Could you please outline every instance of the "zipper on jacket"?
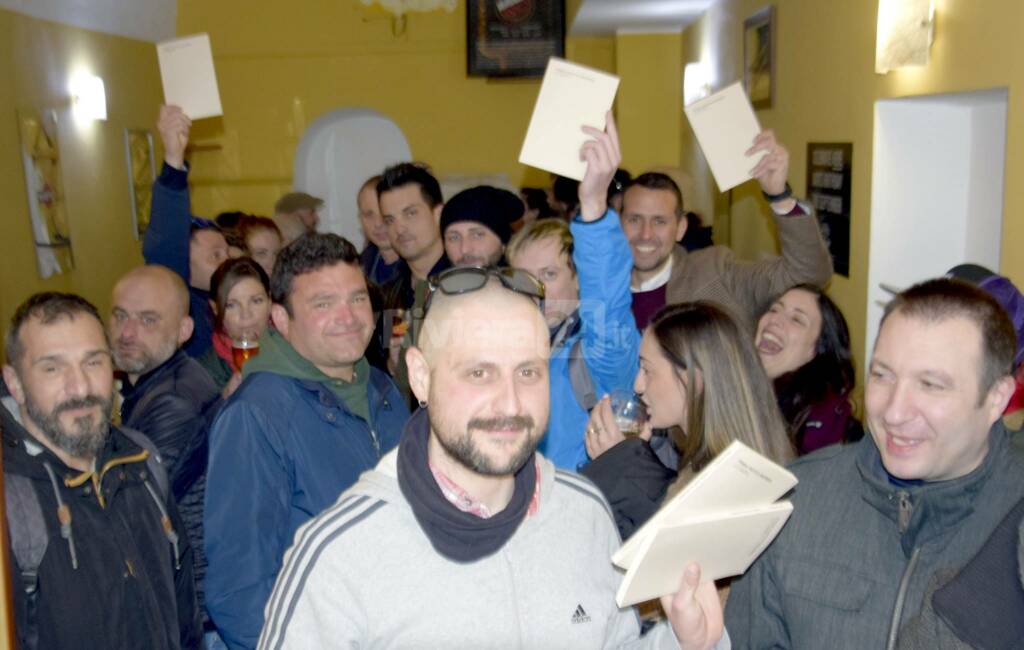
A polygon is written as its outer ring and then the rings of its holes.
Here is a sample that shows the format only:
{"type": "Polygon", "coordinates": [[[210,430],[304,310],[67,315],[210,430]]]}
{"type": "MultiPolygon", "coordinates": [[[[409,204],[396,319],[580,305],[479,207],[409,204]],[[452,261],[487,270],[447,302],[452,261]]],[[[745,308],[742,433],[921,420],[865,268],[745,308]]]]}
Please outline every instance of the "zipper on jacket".
{"type": "Polygon", "coordinates": [[[368,427],[372,443],[373,443],[376,455],[379,459],[381,456],[381,451],[379,439],[375,430],[372,426],[368,427]]]}
{"type": "MultiPolygon", "coordinates": [[[[919,547],[914,547],[900,582],[899,588],[894,606],[886,648],[890,650],[895,649],[903,609],[905,604],[907,590],[916,565],[920,550],[919,547]]],[[[898,529],[901,537],[905,534],[908,528],[913,511],[913,505],[908,492],[904,490],[896,492],[898,529]]]]}
{"type": "Polygon", "coordinates": [[[920,547],[915,547],[902,577],[892,617],[886,650],[895,650],[902,613],[905,603],[907,590],[919,556],[920,547]]]}
{"type": "Polygon", "coordinates": [[[898,519],[899,532],[901,536],[905,533],[908,527],[912,513],[912,504],[910,498],[909,493],[901,490],[897,493],[898,519]]]}

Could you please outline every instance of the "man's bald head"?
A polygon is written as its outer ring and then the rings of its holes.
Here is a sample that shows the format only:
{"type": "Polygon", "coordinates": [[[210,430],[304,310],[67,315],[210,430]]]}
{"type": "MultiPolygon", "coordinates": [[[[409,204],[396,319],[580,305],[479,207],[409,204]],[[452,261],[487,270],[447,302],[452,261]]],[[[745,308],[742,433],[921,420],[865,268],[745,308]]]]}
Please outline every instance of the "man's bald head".
{"type": "Polygon", "coordinates": [[[128,373],[133,382],[141,375],[163,364],[173,355],[176,349],[190,338],[194,324],[189,315],[189,296],[188,289],[181,277],[166,267],[155,265],[147,265],[134,268],[123,276],[116,284],[113,293],[109,330],[116,366],[128,373]]]}
{"type": "Polygon", "coordinates": [[[176,273],[164,266],[155,264],[135,267],[122,276],[116,285],[114,291],[115,296],[124,285],[134,288],[149,290],[167,302],[174,311],[173,315],[181,318],[189,315],[189,294],[187,286],[182,278],[176,273]]]}
{"type": "Polygon", "coordinates": [[[469,472],[476,476],[510,477],[530,459],[547,425],[550,403],[548,369],[550,350],[548,329],[539,306],[530,298],[505,288],[493,277],[482,289],[455,296],[436,293],[419,334],[418,347],[409,348],[406,356],[411,387],[419,400],[428,404],[431,429],[430,459],[446,472],[469,472]]]}
{"type": "Polygon", "coordinates": [[[505,288],[498,279],[492,277],[481,289],[458,295],[448,295],[437,289],[431,298],[430,308],[423,322],[417,345],[432,367],[434,359],[455,347],[463,347],[472,340],[484,345],[507,345],[511,343],[531,347],[546,359],[550,352],[548,329],[539,306],[533,298],[505,288]]]}

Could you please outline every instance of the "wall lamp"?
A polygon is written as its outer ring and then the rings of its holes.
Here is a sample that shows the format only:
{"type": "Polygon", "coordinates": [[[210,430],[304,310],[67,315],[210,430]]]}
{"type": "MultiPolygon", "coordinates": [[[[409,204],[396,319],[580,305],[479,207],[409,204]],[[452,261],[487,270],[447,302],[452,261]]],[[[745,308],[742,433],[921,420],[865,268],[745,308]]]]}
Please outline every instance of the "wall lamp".
{"type": "Polygon", "coordinates": [[[934,37],[934,0],[879,0],[878,11],[875,72],[883,75],[893,69],[911,66],[923,66],[928,64],[930,47],[934,37]]]}

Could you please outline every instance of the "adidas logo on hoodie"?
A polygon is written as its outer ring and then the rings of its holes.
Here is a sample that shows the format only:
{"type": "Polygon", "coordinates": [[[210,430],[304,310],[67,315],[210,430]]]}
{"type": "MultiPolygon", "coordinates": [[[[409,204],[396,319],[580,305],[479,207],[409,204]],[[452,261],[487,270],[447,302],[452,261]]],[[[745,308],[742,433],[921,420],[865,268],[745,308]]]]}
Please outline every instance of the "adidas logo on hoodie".
{"type": "Polygon", "coordinates": [[[573,624],[588,623],[592,620],[583,608],[579,603],[572,617],[571,621],[573,624]]]}

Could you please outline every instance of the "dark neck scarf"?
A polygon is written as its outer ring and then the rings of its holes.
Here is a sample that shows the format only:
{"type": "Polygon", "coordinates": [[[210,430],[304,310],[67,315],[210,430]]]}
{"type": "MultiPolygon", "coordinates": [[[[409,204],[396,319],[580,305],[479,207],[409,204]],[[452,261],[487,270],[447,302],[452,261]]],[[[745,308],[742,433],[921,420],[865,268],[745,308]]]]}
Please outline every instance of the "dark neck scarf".
{"type": "Polygon", "coordinates": [[[400,490],[409,504],[417,521],[436,551],[449,560],[460,563],[474,562],[496,553],[510,539],[526,516],[536,486],[536,462],[532,454],[515,475],[514,491],[511,501],[504,510],[487,519],[460,510],[446,499],[431,471],[428,462],[428,445],[430,427],[427,409],[421,409],[412,416],[407,424],[399,447],[397,459],[397,473],[400,490]]]}

